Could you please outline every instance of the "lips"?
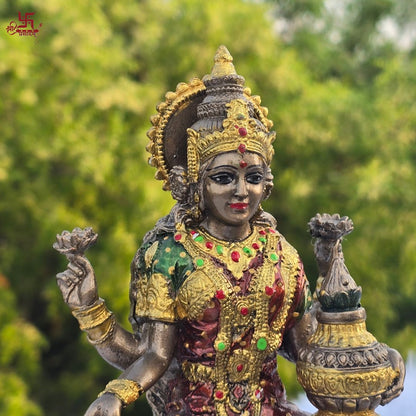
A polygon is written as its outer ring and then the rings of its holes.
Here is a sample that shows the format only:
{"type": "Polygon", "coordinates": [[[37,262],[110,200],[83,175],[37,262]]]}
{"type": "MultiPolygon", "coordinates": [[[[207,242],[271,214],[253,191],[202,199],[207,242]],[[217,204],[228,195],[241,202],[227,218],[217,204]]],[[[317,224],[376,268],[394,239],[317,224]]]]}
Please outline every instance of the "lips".
{"type": "Polygon", "coordinates": [[[248,203],[231,203],[230,206],[230,208],[238,210],[244,210],[248,207],[248,203]]]}

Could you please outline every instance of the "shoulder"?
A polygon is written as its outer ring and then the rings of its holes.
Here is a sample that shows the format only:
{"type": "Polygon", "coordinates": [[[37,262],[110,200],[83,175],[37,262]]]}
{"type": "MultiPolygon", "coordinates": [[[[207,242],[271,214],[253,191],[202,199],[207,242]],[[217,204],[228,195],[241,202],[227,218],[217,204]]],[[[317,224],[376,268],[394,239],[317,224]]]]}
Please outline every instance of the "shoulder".
{"type": "Polygon", "coordinates": [[[275,238],[275,244],[272,244],[280,253],[283,258],[287,261],[293,263],[297,263],[299,260],[299,256],[297,251],[286,239],[278,230],[272,227],[267,227],[267,232],[270,236],[270,238],[275,238]]]}
{"type": "Polygon", "coordinates": [[[279,244],[283,255],[289,259],[290,259],[297,262],[299,259],[299,255],[297,251],[286,239],[283,235],[277,232],[279,236],[279,244]]]}
{"type": "Polygon", "coordinates": [[[176,290],[184,279],[185,273],[192,268],[192,260],[181,243],[175,237],[175,233],[170,232],[159,235],[155,238],[147,242],[140,247],[135,256],[132,263],[132,275],[139,274],[143,277],[149,278],[154,275],[162,275],[172,283],[174,289],[176,290]]]}

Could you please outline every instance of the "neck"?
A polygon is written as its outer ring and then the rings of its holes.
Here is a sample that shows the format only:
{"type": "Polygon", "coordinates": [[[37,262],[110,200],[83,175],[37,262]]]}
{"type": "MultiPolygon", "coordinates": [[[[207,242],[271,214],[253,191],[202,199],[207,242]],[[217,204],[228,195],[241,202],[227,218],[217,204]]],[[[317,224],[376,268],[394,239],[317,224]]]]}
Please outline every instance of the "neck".
{"type": "Polygon", "coordinates": [[[241,241],[248,237],[251,233],[251,226],[249,222],[244,223],[235,225],[220,223],[214,219],[205,218],[201,223],[200,226],[204,228],[207,232],[217,239],[225,241],[241,241]]]}

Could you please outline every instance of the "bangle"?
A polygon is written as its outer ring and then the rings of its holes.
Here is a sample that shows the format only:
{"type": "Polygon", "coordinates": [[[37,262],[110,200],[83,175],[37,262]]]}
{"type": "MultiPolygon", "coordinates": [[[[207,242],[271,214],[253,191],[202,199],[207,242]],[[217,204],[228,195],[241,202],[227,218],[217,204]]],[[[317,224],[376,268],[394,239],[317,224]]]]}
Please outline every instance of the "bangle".
{"type": "Polygon", "coordinates": [[[106,386],[104,390],[97,396],[100,397],[106,393],[111,393],[120,399],[124,407],[138,399],[144,392],[143,388],[136,382],[132,380],[124,379],[116,379],[109,382],[106,386]]]}
{"type": "MultiPolygon", "coordinates": [[[[88,341],[93,345],[97,345],[102,344],[112,337],[113,333],[114,333],[116,321],[114,317],[114,315],[111,315],[109,319],[104,322],[101,326],[100,331],[101,332],[98,338],[97,339],[91,338],[91,333],[87,334],[88,341]]],[[[94,335],[97,336],[97,334],[94,335]]]]}
{"type": "Polygon", "coordinates": [[[72,313],[79,323],[81,330],[87,330],[95,328],[100,325],[112,316],[112,312],[108,310],[105,304],[103,299],[98,299],[93,305],[87,308],[81,308],[73,310],[72,313]]]}

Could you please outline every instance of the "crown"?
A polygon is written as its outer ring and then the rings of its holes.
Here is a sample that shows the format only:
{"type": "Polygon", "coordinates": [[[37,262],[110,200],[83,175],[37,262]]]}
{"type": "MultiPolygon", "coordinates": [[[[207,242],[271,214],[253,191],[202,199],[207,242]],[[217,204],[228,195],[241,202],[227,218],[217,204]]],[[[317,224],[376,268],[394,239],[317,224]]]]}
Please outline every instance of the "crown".
{"type": "Polygon", "coordinates": [[[249,151],[260,153],[269,165],[274,152],[272,144],[276,134],[268,132],[273,124],[267,117],[268,110],[260,105],[261,101],[260,97],[251,95],[250,89],[244,86],[245,79],[236,73],[231,55],[225,46],[220,46],[215,55],[213,68],[210,74],[204,76],[202,80],[195,78],[188,83],[179,83],[175,92],[168,92],[165,96],[166,100],[157,106],[158,114],[151,117],[152,127],[147,134],[150,140],[146,148],[151,155],[148,162],[157,169],[155,177],[164,181],[163,189],[170,190],[169,173],[174,166],[178,165],[187,169],[187,178],[190,183],[197,182],[200,164],[221,153],[231,151],[249,151]]]}
{"type": "Polygon", "coordinates": [[[188,149],[187,153],[188,177],[188,181],[191,183],[197,182],[199,169],[200,165],[212,158],[222,153],[233,151],[237,151],[243,155],[246,151],[258,153],[263,156],[267,164],[270,165],[274,150],[272,144],[275,138],[275,132],[269,133],[265,127],[256,119],[249,116],[249,107],[248,103],[241,99],[236,99],[226,104],[227,112],[227,117],[222,124],[223,130],[214,132],[202,138],[200,133],[190,128],[187,130],[188,134],[188,149]]]}

